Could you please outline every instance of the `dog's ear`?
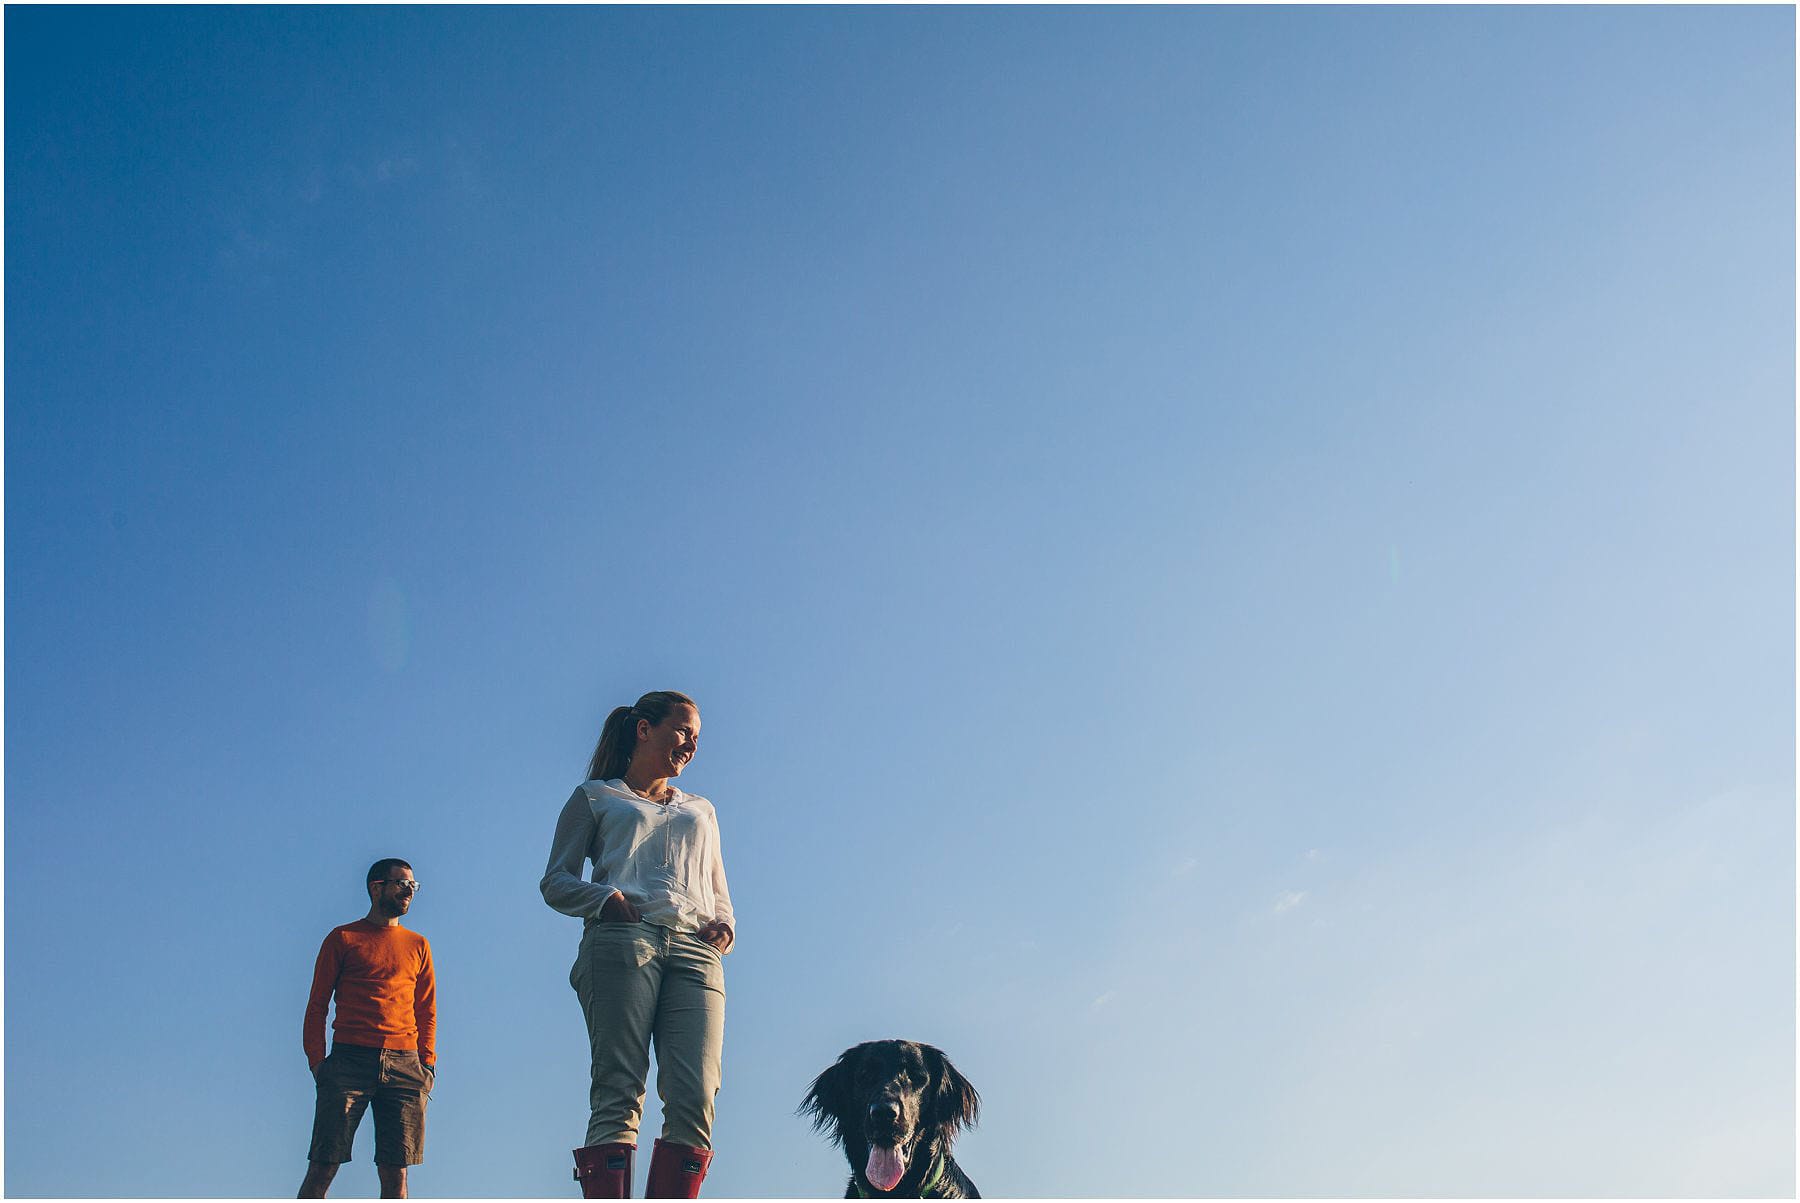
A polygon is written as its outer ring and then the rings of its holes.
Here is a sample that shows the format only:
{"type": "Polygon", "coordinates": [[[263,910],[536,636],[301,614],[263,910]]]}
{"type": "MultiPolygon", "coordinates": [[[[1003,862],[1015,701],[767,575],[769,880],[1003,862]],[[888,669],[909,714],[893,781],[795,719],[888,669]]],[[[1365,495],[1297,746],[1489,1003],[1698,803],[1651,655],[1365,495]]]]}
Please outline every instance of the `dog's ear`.
{"type": "Polygon", "coordinates": [[[940,1050],[928,1045],[923,1047],[934,1082],[932,1123],[940,1128],[946,1137],[952,1136],[958,1129],[975,1125],[979,1118],[980,1099],[976,1090],[940,1050]]]}
{"type": "Polygon", "coordinates": [[[847,1053],[816,1077],[798,1109],[799,1113],[810,1117],[814,1129],[841,1138],[843,1131],[843,1113],[852,1082],[852,1074],[847,1053]]]}

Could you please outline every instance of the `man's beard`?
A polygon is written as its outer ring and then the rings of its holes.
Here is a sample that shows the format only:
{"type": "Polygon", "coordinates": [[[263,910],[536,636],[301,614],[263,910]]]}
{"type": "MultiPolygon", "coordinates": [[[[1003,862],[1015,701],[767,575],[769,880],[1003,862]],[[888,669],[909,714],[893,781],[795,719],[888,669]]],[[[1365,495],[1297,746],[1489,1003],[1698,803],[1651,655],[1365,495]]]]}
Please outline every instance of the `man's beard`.
{"type": "Polygon", "coordinates": [[[384,916],[391,918],[398,917],[405,913],[406,907],[397,899],[384,899],[378,901],[378,908],[384,916]]]}

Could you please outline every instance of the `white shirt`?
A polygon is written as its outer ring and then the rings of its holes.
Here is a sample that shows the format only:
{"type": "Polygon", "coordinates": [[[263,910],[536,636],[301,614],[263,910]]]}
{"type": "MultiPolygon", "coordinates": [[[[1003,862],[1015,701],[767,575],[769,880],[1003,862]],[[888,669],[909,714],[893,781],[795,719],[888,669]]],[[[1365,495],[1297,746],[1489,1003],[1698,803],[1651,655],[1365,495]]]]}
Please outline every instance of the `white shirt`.
{"type": "Polygon", "coordinates": [[[539,888],[548,905],[563,913],[596,922],[606,901],[617,892],[639,908],[643,921],[692,933],[715,919],[736,928],[724,871],[716,813],[708,799],[672,788],[667,802],[653,802],[632,791],[621,779],[586,782],[576,788],[559,815],[548,864],[539,888]],[[581,878],[585,861],[593,862],[591,882],[581,878]]]}

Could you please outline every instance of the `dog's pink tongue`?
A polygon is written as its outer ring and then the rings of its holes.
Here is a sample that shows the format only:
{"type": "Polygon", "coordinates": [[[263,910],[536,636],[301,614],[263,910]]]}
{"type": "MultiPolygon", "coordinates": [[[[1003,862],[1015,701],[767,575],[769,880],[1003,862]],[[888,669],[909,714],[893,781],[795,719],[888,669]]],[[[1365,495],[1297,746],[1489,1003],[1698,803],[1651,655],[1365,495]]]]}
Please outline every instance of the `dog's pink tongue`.
{"type": "Polygon", "coordinates": [[[864,1174],[875,1188],[885,1191],[892,1189],[903,1177],[905,1170],[904,1161],[898,1148],[885,1148],[874,1145],[870,1151],[864,1174]]]}

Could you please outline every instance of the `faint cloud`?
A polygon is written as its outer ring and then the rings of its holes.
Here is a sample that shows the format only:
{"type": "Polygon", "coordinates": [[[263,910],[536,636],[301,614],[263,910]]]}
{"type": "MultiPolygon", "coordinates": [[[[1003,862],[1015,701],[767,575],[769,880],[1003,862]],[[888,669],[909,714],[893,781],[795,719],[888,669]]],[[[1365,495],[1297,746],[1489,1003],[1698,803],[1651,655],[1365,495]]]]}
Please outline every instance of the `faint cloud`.
{"type": "Polygon", "coordinates": [[[1174,870],[1174,876],[1182,877],[1191,873],[1200,863],[1198,858],[1189,856],[1181,861],[1174,870]]]}
{"type": "Polygon", "coordinates": [[[354,190],[364,191],[392,183],[417,174],[419,170],[419,161],[411,155],[393,155],[371,160],[342,163],[338,172],[354,190]]]}
{"type": "Polygon", "coordinates": [[[1305,850],[1304,859],[1310,862],[1318,862],[1324,858],[1323,854],[1318,848],[1314,848],[1305,850]]]}
{"type": "Polygon", "coordinates": [[[419,153],[417,148],[387,148],[389,153],[374,152],[358,158],[327,157],[297,165],[278,180],[263,181],[261,188],[252,185],[225,222],[218,254],[221,264],[240,271],[292,254],[309,240],[316,213],[368,203],[373,196],[402,187],[449,186],[463,192],[469,191],[475,160],[454,143],[441,153],[419,153]]]}
{"type": "MultiPolygon", "coordinates": [[[[334,164],[313,164],[293,189],[291,196],[305,206],[313,207],[325,202],[340,202],[346,191],[359,192],[401,181],[420,174],[430,166],[413,153],[398,153],[367,159],[338,161],[334,164]]],[[[460,172],[466,171],[462,164],[449,164],[460,172]]]]}
{"type": "Polygon", "coordinates": [[[1116,991],[1106,991],[1093,1000],[1090,1006],[1090,1011],[1097,1012],[1106,1007],[1115,996],[1116,991]]]}
{"type": "Polygon", "coordinates": [[[229,266],[239,267],[268,260],[279,254],[279,247],[272,239],[256,235],[240,224],[233,231],[228,241],[219,251],[220,260],[229,266]]]}
{"type": "Polygon", "coordinates": [[[1276,915],[1282,915],[1297,908],[1304,903],[1308,895],[1305,891],[1289,891],[1281,894],[1276,900],[1271,912],[1276,915]]]}
{"type": "Polygon", "coordinates": [[[415,173],[418,167],[416,159],[408,156],[395,159],[383,159],[375,165],[374,176],[377,181],[384,182],[409,176],[415,173]]]}

